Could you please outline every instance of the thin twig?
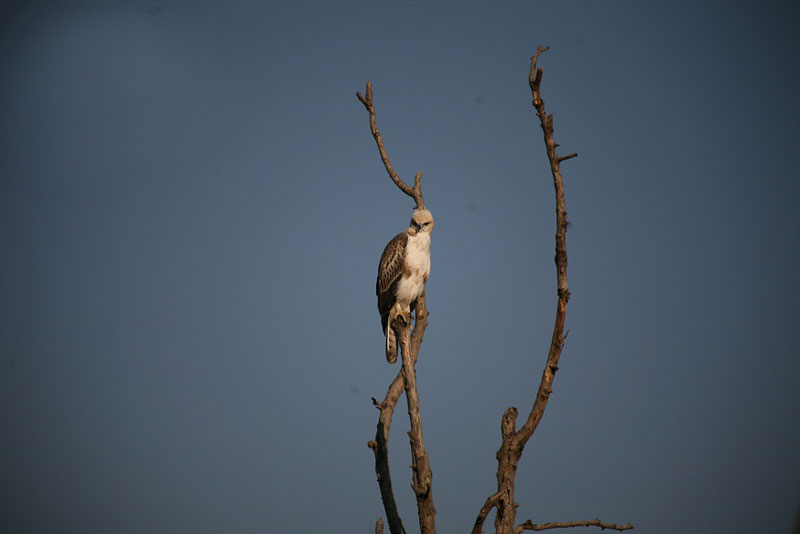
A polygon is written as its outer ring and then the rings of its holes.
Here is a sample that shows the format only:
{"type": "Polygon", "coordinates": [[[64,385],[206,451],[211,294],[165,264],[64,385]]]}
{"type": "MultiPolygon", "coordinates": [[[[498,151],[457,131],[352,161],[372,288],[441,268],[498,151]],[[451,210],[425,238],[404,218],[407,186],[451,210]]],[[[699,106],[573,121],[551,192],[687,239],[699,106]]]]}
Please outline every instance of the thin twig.
{"type": "Polygon", "coordinates": [[[554,522],[538,524],[533,523],[529,520],[517,527],[516,532],[518,534],[526,530],[533,531],[541,531],[553,529],[581,527],[595,526],[603,529],[622,531],[631,530],[635,527],[630,523],[623,525],[619,525],[611,523],[605,523],[598,519],[593,520],[566,522],[554,522]]]}

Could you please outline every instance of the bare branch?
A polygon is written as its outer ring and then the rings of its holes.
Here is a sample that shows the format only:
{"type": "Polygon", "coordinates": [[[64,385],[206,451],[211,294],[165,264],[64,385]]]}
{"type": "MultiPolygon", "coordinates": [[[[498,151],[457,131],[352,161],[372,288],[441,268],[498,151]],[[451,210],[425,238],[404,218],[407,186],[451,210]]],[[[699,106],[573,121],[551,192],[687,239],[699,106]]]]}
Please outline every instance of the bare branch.
{"type": "Polygon", "coordinates": [[[410,425],[409,437],[411,442],[413,475],[412,488],[416,496],[421,534],[435,534],[435,515],[436,511],[433,503],[432,486],[432,475],[428,455],[424,444],[415,369],[416,358],[411,349],[410,320],[406,320],[402,315],[397,315],[394,320],[392,326],[397,330],[402,352],[402,371],[405,388],[410,425]]]}
{"type": "MultiPolygon", "coordinates": [[[[524,448],[540,422],[552,392],[552,386],[566,336],[564,330],[567,304],[570,296],[567,278],[567,260],[566,233],[568,226],[564,189],[560,166],[560,162],[576,157],[577,152],[561,157],[556,150],[559,145],[553,139],[553,115],[546,114],[545,105],[540,90],[543,71],[537,64],[539,56],[550,48],[539,46],[531,60],[529,83],[533,98],[532,104],[540,121],[554,185],[556,201],[556,250],[555,259],[557,275],[557,300],[556,317],[551,342],[539,387],[530,412],[521,428],[516,432],[517,408],[508,408],[503,416],[501,427],[502,443],[496,455],[498,461],[497,478],[497,492],[484,503],[472,532],[479,534],[486,516],[492,508],[496,508],[495,527],[497,534],[512,534],[527,530],[545,529],[529,522],[514,528],[517,504],[514,500],[516,470],[524,448]]],[[[564,528],[568,526],[590,526],[588,522],[579,522],[573,525],[566,523],[550,523],[548,528],[564,528]]]]}
{"type": "Polygon", "coordinates": [[[495,524],[497,534],[511,534],[515,532],[514,521],[518,504],[514,500],[514,491],[516,470],[524,447],[543,416],[552,389],[552,385],[564,341],[563,335],[566,309],[569,296],[566,272],[567,264],[566,241],[565,237],[567,225],[563,183],[560,170],[560,163],[553,137],[553,116],[546,113],[540,90],[543,69],[536,67],[539,55],[549,49],[539,46],[535,54],[531,59],[529,82],[533,98],[533,105],[540,120],[554,183],[556,198],[556,256],[558,299],[555,324],[550,348],[539,388],[530,413],[526,421],[519,431],[515,431],[516,409],[511,407],[503,416],[502,431],[502,442],[497,454],[498,463],[497,478],[499,497],[495,505],[497,509],[495,524]]]}
{"type": "Polygon", "coordinates": [[[405,532],[397,507],[393,492],[388,455],[388,440],[390,427],[394,410],[397,402],[404,389],[404,383],[401,370],[390,385],[383,402],[379,403],[373,398],[373,402],[380,411],[379,419],[376,431],[375,440],[368,443],[375,456],[375,469],[383,504],[391,534],[404,534],[405,532]]]}
{"type": "Polygon", "coordinates": [[[619,525],[611,523],[604,523],[598,519],[593,520],[566,522],[554,522],[539,524],[534,524],[529,520],[517,527],[516,532],[518,534],[526,530],[535,531],[540,531],[553,529],[566,528],[595,526],[599,528],[620,531],[631,530],[635,527],[631,524],[619,525]]]}
{"type": "MultiPolygon", "coordinates": [[[[368,446],[372,449],[375,457],[375,469],[383,503],[390,529],[391,534],[401,534],[405,533],[397,508],[396,502],[394,497],[388,460],[388,431],[384,429],[382,421],[379,421],[375,440],[368,442],[368,446]]],[[[383,525],[381,518],[381,531],[383,525]]]]}
{"type": "Polygon", "coordinates": [[[397,187],[407,195],[414,199],[415,203],[415,209],[424,209],[425,205],[421,190],[421,180],[422,172],[418,170],[416,174],[413,187],[408,186],[398,175],[394,169],[389,159],[384,142],[377,125],[375,111],[373,101],[372,84],[369,80],[366,85],[366,98],[359,92],[355,93],[357,97],[365,107],[369,114],[370,129],[378,147],[381,159],[390,177],[397,187]]]}
{"type": "MultiPolygon", "coordinates": [[[[428,313],[425,306],[425,297],[424,293],[417,301],[413,331],[409,338],[408,331],[410,324],[405,326],[405,344],[402,348],[404,365],[391,384],[382,403],[373,402],[380,411],[375,439],[367,443],[375,455],[375,468],[384,507],[391,534],[401,534],[405,532],[397,507],[393,492],[388,457],[388,441],[391,422],[396,404],[400,396],[407,389],[405,365],[406,359],[413,370],[417,360],[419,350],[427,323],[428,313]]],[[[356,96],[368,111],[371,132],[376,142],[381,159],[391,179],[402,192],[414,199],[416,209],[425,209],[425,204],[421,189],[421,170],[415,174],[413,187],[408,186],[397,174],[389,159],[384,142],[377,125],[373,99],[372,83],[368,81],[366,85],[366,97],[357,91],[356,96]]],[[[422,446],[425,461],[421,463],[415,459],[415,481],[419,480],[419,484],[414,488],[417,496],[421,526],[425,515],[427,527],[422,529],[423,533],[435,532],[433,517],[435,513],[430,487],[430,468],[427,462],[427,454],[422,446]],[[427,474],[424,469],[416,471],[427,465],[427,474]],[[421,493],[428,496],[421,499],[421,493]]],[[[412,436],[412,455],[421,454],[412,436]]],[[[419,439],[416,443],[421,444],[421,420],[418,425],[419,429],[419,439]]],[[[413,389],[416,397],[416,385],[414,381],[413,389]]],[[[416,413],[418,417],[419,412],[417,399],[416,413]]]]}
{"type": "Polygon", "coordinates": [[[528,418],[516,437],[520,451],[535,430],[543,415],[548,401],[564,342],[564,327],[567,305],[570,295],[567,278],[567,250],[566,245],[567,215],[564,190],[559,157],[556,152],[556,146],[553,135],[553,116],[546,113],[545,104],[540,92],[542,69],[535,66],[540,53],[550,49],[539,46],[531,62],[531,74],[536,73],[531,87],[534,107],[539,118],[543,132],[547,155],[549,160],[554,183],[556,199],[556,252],[555,259],[557,270],[557,287],[558,301],[556,313],[556,319],[547,360],[536,398],[528,418]]]}
{"type": "Polygon", "coordinates": [[[472,530],[470,534],[481,534],[484,523],[489,513],[495,506],[500,496],[499,492],[489,496],[479,512],[472,530]]]}
{"type": "MultiPolygon", "coordinates": [[[[375,468],[378,479],[379,487],[391,534],[401,534],[405,533],[393,493],[388,457],[388,442],[389,432],[395,407],[405,388],[404,372],[401,368],[389,387],[384,400],[380,403],[373,398],[373,404],[380,409],[379,421],[377,426],[375,440],[368,443],[375,456],[375,468]]],[[[426,301],[424,291],[417,301],[414,324],[410,339],[410,352],[412,368],[416,363],[426,327],[429,313],[426,308],[426,301]]]]}

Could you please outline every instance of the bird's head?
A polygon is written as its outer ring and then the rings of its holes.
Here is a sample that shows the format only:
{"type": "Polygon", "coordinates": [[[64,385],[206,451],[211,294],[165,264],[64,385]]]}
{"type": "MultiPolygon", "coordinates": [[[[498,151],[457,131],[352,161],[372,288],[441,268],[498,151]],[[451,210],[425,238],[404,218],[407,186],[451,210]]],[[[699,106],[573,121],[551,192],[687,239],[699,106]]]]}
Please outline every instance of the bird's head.
{"type": "Polygon", "coordinates": [[[422,232],[427,232],[429,235],[432,231],[434,226],[434,221],[431,212],[426,209],[419,209],[414,211],[411,221],[410,227],[415,233],[422,232]]]}

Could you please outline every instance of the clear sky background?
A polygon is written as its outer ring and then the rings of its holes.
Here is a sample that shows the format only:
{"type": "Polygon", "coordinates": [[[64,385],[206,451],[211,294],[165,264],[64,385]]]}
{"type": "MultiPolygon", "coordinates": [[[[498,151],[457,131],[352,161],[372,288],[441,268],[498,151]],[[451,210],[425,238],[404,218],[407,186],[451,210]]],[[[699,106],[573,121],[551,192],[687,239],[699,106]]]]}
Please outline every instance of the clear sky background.
{"type": "MultiPolygon", "coordinates": [[[[484,499],[494,491],[501,414],[510,405],[529,410],[548,349],[556,305],[553,186],[527,82],[530,55],[543,43],[543,93],[562,152],[581,155],[563,164],[569,216],[570,332],[545,418],[526,449],[517,476],[518,518],[543,522],[588,519],[635,523],[638,533],[789,533],[800,505],[800,363],[798,327],[800,17],[793,2],[313,2],[231,3],[152,1],[150,15],[136,1],[103,2],[4,3],[0,37],[0,532],[85,533],[371,532],[382,510],[370,449],[378,415],[369,398],[383,396],[398,367],[386,364],[374,292],[378,259],[386,242],[408,225],[413,203],[388,180],[369,132],[366,112],[353,94],[373,80],[378,118],[393,164],[408,181],[421,168],[425,198],[436,219],[428,295],[430,320],[418,368],[425,438],[431,458],[439,532],[468,532],[484,499]]],[[[403,400],[395,416],[390,448],[396,492],[408,532],[417,530],[403,400]]]]}

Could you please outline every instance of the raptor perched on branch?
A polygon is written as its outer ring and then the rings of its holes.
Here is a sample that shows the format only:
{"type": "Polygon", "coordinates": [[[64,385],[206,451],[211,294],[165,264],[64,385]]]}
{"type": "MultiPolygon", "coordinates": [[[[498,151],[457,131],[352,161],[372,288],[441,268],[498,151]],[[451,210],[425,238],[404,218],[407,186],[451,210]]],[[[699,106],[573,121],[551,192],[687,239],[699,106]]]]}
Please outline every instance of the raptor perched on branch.
{"type": "Polygon", "coordinates": [[[388,363],[395,363],[397,359],[398,347],[396,336],[391,324],[395,317],[402,314],[410,324],[410,311],[415,308],[417,299],[423,294],[430,271],[430,239],[434,224],[432,214],[426,209],[415,210],[408,229],[394,237],[386,246],[381,256],[376,284],[376,291],[382,327],[386,337],[386,355],[388,363]]]}

